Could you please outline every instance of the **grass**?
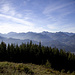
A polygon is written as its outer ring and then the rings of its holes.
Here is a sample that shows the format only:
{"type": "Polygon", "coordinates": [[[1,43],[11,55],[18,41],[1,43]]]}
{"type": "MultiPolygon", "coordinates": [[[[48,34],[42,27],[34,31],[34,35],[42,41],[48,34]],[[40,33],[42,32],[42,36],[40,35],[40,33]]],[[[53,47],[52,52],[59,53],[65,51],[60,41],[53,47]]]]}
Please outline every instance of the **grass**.
{"type": "Polygon", "coordinates": [[[75,72],[72,73],[71,74],[69,70],[67,73],[64,73],[62,70],[61,72],[54,70],[50,68],[48,68],[42,65],[37,65],[30,63],[25,64],[21,63],[5,62],[0,62],[0,75],[75,75],[75,72]]]}

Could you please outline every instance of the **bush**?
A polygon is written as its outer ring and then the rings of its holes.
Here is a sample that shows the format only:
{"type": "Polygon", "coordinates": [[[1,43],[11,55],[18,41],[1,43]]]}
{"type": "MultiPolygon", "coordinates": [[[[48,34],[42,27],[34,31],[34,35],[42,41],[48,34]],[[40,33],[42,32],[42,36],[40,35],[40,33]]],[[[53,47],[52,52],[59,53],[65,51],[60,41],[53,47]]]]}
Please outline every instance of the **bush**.
{"type": "Polygon", "coordinates": [[[51,64],[47,59],[46,66],[47,68],[51,68],[51,64]]]}
{"type": "Polygon", "coordinates": [[[63,69],[62,68],[61,73],[64,73],[66,71],[63,69]]]}
{"type": "Polygon", "coordinates": [[[31,74],[31,75],[35,73],[27,67],[24,67],[24,72],[27,74],[31,74]]]}
{"type": "Polygon", "coordinates": [[[66,72],[69,74],[70,72],[71,71],[66,72]]]}
{"type": "Polygon", "coordinates": [[[75,75],[75,71],[74,70],[71,74],[71,75],[75,75]]]}

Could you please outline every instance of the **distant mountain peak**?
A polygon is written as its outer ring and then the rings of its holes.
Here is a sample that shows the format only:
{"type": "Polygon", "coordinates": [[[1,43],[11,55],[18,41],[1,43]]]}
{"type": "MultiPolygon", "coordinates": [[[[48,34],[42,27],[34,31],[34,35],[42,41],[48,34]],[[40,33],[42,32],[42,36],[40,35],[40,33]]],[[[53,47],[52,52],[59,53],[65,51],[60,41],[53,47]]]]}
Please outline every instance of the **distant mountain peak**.
{"type": "Polygon", "coordinates": [[[7,34],[16,34],[16,32],[10,32],[7,34]]]}
{"type": "Polygon", "coordinates": [[[53,32],[43,31],[42,33],[44,34],[51,33],[53,32]]]}
{"type": "Polygon", "coordinates": [[[48,33],[48,31],[44,31],[41,33],[48,33]]]}
{"type": "Polygon", "coordinates": [[[33,32],[29,32],[23,33],[25,32],[18,33],[14,32],[10,32],[7,34],[0,34],[0,42],[3,41],[7,43],[16,43],[20,45],[23,41],[23,43],[28,42],[29,42],[29,40],[32,40],[35,42],[33,43],[39,43],[37,42],[41,41],[41,44],[45,46],[57,47],[59,49],[65,49],[67,51],[73,51],[71,52],[75,51],[75,33],[61,32],[62,31],[54,33],[46,31],[44,31],[40,33],[33,32]],[[26,39],[30,39],[28,40],[26,39]]]}

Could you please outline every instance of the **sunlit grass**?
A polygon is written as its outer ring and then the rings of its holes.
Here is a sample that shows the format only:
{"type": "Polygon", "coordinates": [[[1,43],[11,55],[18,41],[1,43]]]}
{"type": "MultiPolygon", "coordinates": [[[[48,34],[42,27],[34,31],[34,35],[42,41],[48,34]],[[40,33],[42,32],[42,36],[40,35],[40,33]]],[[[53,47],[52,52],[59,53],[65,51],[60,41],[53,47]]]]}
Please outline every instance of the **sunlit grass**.
{"type": "Polygon", "coordinates": [[[71,73],[70,72],[69,70],[67,73],[62,72],[64,71],[62,70],[61,72],[51,69],[53,68],[48,68],[43,65],[37,65],[30,63],[25,64],[21,63],[5,62],[0,62],[0,75],[75,75],[75,72],[71,73]]]}

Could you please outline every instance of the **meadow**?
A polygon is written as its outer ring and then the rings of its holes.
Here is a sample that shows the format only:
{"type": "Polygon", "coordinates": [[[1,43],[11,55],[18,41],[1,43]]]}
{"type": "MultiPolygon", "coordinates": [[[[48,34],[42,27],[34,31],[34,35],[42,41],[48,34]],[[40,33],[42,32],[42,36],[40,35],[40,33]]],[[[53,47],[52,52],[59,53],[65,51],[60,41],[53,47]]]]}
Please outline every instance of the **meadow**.
{"type": "Polygon", "coordinates": [[[46,65],[37,65],[30,63],[24,63],[26,64],[22,63],[18,63],[8,62],[0,62],[0,75],[75,75],[75,72],[70,73],[70,71],[69,71],[66,73],[65,73],[63,68],[60,73],[59,71],[58,71],[51,68],[46,67],[46,65]]]}

